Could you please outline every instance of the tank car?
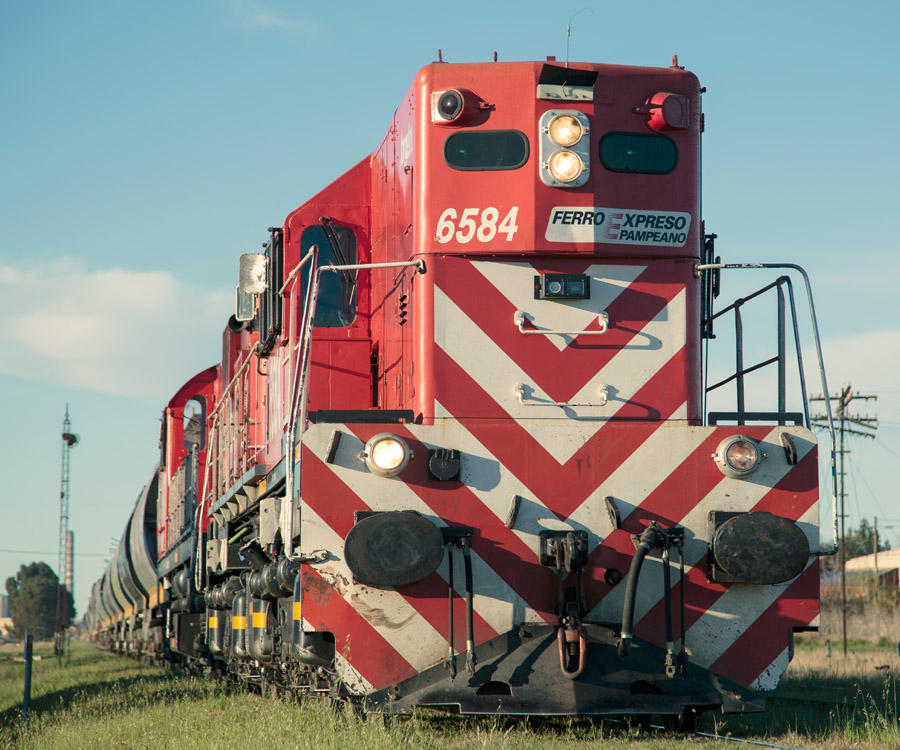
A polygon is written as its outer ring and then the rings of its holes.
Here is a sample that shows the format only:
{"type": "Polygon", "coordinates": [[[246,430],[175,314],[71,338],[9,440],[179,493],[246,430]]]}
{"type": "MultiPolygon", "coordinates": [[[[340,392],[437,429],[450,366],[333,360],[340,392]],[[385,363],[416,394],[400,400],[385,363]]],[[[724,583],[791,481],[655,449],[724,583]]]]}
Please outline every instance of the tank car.
{"type": "MultiPolygon", "coordinates": [[[[744,363],[742,313],[756,293],[725,307],[715,303],[723,271],[764,267],[721,264],[701,214],[702,91],[697,77],[676,63],[664,68],[538,62],[431,64],[419,70],[376,150],[270,229],[264,252],[241,257],[236,313],[224,333],[222,363],[189,381],[165,408],[158,471],[139,499],[116,557],[92,596],[89,622],[106,642],[274,689],[327,695],[367,710],[407,713],[419,706],[448,707],[469,714],[575,715],[652,714],[690,717],[703,710],[761,711],[760,690],[774,687],[791,657],[792,634],[818,625],[818,556],[834,552],[833,537],[819,528],[818,445],[810,425],[793,288],[797,267],[769,265],[777,278],[759,292],[775,306],[774,357],[744,363]],[[733,316],[735,372],[718,378],[706,363],[716,335],[733,316]],[[749,385],[766,365],[774,374],[765,389],[749,385]],[[787,393],[796,386],[801,411],[789,411],[787,393]]],[[[824,380],[811,297],[812,329],[824,380]]]]}

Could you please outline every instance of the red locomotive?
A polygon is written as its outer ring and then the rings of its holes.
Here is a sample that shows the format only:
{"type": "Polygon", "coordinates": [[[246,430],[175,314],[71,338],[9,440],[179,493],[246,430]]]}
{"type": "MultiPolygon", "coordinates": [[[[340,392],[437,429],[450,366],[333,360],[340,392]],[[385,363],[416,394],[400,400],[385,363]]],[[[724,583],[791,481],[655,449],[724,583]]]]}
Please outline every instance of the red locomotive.
{"type": "Polygon", "coordinates": [[[419,71],[376,151],[273,227],[264,253],[242,257],[237,313],[224,333],[222,364],[189,380],[164,410],[160,465],[136,506],[116,558],[94,592],[87,621],[93,633],[120,650],[179,660],[282,690],[322,692],[370,710],[409,712],[416,706],[453,706],[463,713],[692,715],[702,709],[761,710],[757,689],[773,688],[791,656],[792,632],[817,626],[819,541],[818,455],[799,374],[804,414],[786,409],[787,312],[797,328],[792,286],[785,275],[764,289],[778,304],[776,379],[754,412],[744,382],[759,366],[743,364],[740,314],[746,300],[714,313],[721,269],[700,212],[701,90],[696,76],[674,63],[666,69],[547,62],[430,64],[419,71]],[[737,366],[733,375],[710,385],[705,354],[726,313],[737,316],[737,366]],[[711,412],[708,394],[724,384],[736,395],[733,410],[711,412]]]}

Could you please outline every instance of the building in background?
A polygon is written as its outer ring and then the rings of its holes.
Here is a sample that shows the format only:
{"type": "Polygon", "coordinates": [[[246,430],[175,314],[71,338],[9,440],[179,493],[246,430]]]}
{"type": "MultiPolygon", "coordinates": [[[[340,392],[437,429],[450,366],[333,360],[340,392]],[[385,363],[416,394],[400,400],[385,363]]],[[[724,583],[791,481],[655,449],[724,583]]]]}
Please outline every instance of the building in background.
{"type": "Polygon", "coordinates": [[[9,634],[13,626],[13,622],[10,614],[9,605],[9,597],[5,594],[0,594],[0,638],[6,638],[10,637],[9,634]]]}
{"type": "Polygon", "coordinates": [[[877,576],[879,586],[896,588],[900,583],[900,548],[853,558],[846,561],[846,567],[848,586],[862,586],[877,576]]]}

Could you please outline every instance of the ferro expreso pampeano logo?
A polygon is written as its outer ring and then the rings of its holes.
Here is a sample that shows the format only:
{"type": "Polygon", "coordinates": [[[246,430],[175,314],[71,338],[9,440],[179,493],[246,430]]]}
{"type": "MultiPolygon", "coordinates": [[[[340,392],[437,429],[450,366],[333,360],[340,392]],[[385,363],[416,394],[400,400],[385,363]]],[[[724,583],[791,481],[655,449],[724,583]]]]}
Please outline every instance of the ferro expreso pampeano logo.
{"type": "Polygon", "coordinates": [[[659,211],[597,207],[569,207],[559,206],[551,210],[545,235],[546,240],[553,242],[597,243],[627,244],[680,247],[686,243],[691,221],[691,214],[683,212],[659,211]]]}

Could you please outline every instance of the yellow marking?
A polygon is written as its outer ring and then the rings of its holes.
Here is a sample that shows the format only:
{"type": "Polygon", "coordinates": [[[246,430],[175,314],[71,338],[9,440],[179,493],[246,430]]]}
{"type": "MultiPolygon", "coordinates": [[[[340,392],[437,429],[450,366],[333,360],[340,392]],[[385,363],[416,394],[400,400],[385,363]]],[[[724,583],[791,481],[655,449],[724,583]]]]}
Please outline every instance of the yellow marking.
{"type": "Polygon", "coordinates": [[[301,612],[301,602],[293,602],[293,621],[299,621],[302,619],[301,612]]]}
{"type": "Polygon", "coordinates": [[[245,630],[247,626],[247,620],[246,616],[232,616],[233,624],[232,626],[233,630],[245,630]]]}
{"type": "Polygon", "coordinates": [[[218,625],[218,620],[217,616],[210,616],[208,625],[210,630],[216,629],[218,625]]]}
{"type": "Polygon", "coordinates": [[[255,628],[265,628],[267,616],[265,612],[253,612],[252,619],[252,626],[255,628]]]}

